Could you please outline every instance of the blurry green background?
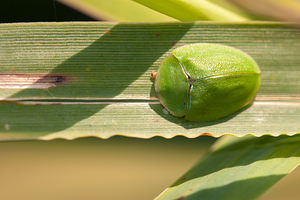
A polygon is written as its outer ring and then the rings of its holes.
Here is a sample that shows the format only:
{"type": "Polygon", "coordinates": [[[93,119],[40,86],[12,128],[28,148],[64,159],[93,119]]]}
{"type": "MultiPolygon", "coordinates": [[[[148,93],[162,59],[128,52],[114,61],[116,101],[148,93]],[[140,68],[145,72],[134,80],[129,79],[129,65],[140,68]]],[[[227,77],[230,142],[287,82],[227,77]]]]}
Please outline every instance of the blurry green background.
{"type": "MultiPolygon", "coordinates": [[[[95,138],[84,138],[71,141],[62,140],[44,141],[28,141],[0,142],[0,199],[53,199],[57,200],[96,199],[151,199],[155,197],[198,161],[206,152],[215,139],[207,136],[191,139],[183,137],[176,137],[172,139],[166,139],[158,137],[146,140],[116,136],[106,140],[95,138]]],[[[90,21],[94,19],[58,2],[51,0],[2,0],[0,8],[0,23],[46,21],[90,21]]],[[[298,185],[299,187],[300,170],[298,169],[286,177],[265,194],[261,199],[299,199],[298,185]]]]}

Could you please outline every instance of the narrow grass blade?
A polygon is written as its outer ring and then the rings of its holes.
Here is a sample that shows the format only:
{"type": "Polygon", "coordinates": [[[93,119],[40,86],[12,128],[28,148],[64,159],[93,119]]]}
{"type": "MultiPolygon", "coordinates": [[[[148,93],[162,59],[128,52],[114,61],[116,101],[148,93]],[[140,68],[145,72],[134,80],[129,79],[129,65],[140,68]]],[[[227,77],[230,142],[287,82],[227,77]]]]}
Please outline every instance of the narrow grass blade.
{"type": "Polygon", "coordinates": [[[81,11],[81,12],[98,20],[116,21],[129,22],[144,22],[151,21],[155,22],[162,21],[177,21],[176,19],[155,11],[149,8],[139,4],[131,0],[111,0],[107,1],[99,0],[58,0],[58,1],[67,5],[77,10],[81,11]]]}

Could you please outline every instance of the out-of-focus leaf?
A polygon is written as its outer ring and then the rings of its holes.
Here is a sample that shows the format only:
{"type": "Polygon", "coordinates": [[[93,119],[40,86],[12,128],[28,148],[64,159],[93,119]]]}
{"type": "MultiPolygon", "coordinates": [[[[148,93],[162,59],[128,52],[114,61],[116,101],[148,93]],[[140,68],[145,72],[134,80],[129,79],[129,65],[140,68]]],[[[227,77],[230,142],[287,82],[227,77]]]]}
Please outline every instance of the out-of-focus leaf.
{"type": "Polygon", "coordinates": [[[99,20],[118,21],[127,22],[131,22],[162,21],[178,21],[173,18],[163,14],[155,11],[139,4],[131,0],[107,0],[109,1],[101,0],[56,0],[84,13],[85,14],[99,20]]]}
{"type": "Polygon", "coordinates": [[[33,139],[72,138],[90,136],[105,138],[118,134],[135,137],[148,138],[157,135],[169,138],[179,134],[192,138],[207,133],[217,137],[227,134],[241,136],[252,134],[259,136],[266,134],[278,135],[283,134],[293,135],[300,132],[300,84],[299,80],[300,60],[300,31],[281,23],[225,23],[221,22],[163,23],[82,23],[48,23],[0,24],[0,97],[4,102],[0,103],[0,140],[23,139],[33,139]],[[226,44],[240,49],[252,55],[262,69],[262,83],[256,99],[252,105],[226,118],[211,122],[189,122],[166,113],[155,96],[153,82],[150,77],[151,73],[157,70],[162,60],[175,48],[188,44],[201,42],[226,44]]]}
{"type": "Polygon", "coordinates": [[[286,175],[298,166],[300,162],[300,136],[283,136],[277,137],[265,136],[258,138],[251,136],[244,138],[226,138],[226,141],[221,141],[212,153],[202,160],[180,178],[176,182],[157,197],[157,200],[161,199],[164,200],[172,199],[183,200],[194,200],[198,199],[205,200],[224,200],[239,199],[248,200],[255,199],[286,175]]]}
{"type": "Polygon", "coordinates": [[[270,18],[255,14],[244,8],[240,6],[239,6],[235,3],[231,2],[231,0],[209,0],[209,1],[214,3],[228,10],[246,18],[250,20],[262,20],[267,21],[265,20],[270,20],[270,18]]]}
{"type": "Polygon", "coordinates": [[[245,21],[248,19],[234,12],[209,1],[205,0],[198,1],[200,0],[188,0],[190,1],[182,0],[166,0],[162,1],[140,0],[133,0],[152,9],[182,21],[210,20],[217,21],[245,21]]]}
{"type": "Polygon", "coordinates": [[[249,10],[250,12],[255,13],[259,15],[283,21],[297,22],[298,24],[300,21],[300,2],[296,0],[228,0],[232,2],[233,2],[242,7],[249,10]]]}

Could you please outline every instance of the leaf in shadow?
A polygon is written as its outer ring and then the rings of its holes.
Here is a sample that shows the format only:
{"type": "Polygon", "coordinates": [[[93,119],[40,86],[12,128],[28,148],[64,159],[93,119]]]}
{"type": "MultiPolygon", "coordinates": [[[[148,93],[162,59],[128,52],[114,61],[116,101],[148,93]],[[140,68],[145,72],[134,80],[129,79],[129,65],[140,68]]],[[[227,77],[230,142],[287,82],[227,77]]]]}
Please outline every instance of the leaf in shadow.
{"type": "MultiPolygon", "coordinates": [[[[97,40],[53,69],[45,78],[57,75],[68,78],[57,80],[61,82],[66,81],[48,89],[35,89],[31,88],[25,89],[9,97],[10,98],[31,98],[34,96],[54,99],[67,98],[90,98],[111,99],[121,94],[126,88],[143,74],[157,60],[164,54],[170,50],[177,41],[181,39],[193,24],[189,23],[183,25],[173,24],[157,27],[156,25],[146,24],[118,24],[114,26],[97,40]],[[170,29],[175,30],[170,34],[170,29]]],[[[22,132],[39,133],[37,132],[49,133],[65,129],[103,109],[106,105],[93,106],[83,105],[59,105],[55,106],[35,105],[24,105],[2,104],[0,107],[0,112],[5,113],[10,112],[10,117],[0,118],[0,124],[9,124],[12,130],[22,132]],[[14,115],[18,116],[22,115],[22,123],[12,120],[14,115]]],[[[44,82],[43,78],[32,84],[44,82]]],[[[55,29],[53,33],[49,29],[49,34],[55,34],[55,29]]],[[[81,31],[85,32],[84,25],[81,31]]]]}
{"type": "Polygon", "coordinates": [[[185,128],[186,129],[191,129],[210,126],[217,124],[220,124],[226,122],[230,120],[240,113],[241,113],[248,109],[252,105],[248,105],[236,112],[230,115],[220,119],[212,121],[196,122],[194,122],[188,121],[183,118],[176,117],[171,115],[170,113],[166,114],[166,111],[164,107],[160,104],[150,104],[151,109],[155,111],[158,115],[167,120],[173,123],[181,126],[185,128]]]}
{"type": "MultiPolygon", "coordinates": [[[[52,104],[30,105],[26,105],[14,103],[1,103],[0,108],[1,112],[6,113],[5,117],[1,117],[0,122],[7,126],[0,126],[1,138],[5,137],[4,135],[6,132],[8,137],[14,137],[8,132],[21,133],[19,134],[31,135],[27,138],[33,137],[40,136],[50,133],[59,131],[71,126],[77,121],[82,120],[82,116],[88,116],[96,110],[102,109],[107,105],[105,104],[96,105],[80,104],[76,105],[72,104],[52,104]]],[[[85,126],[93,126],[92,124],[88,124],[85,126]]]]}

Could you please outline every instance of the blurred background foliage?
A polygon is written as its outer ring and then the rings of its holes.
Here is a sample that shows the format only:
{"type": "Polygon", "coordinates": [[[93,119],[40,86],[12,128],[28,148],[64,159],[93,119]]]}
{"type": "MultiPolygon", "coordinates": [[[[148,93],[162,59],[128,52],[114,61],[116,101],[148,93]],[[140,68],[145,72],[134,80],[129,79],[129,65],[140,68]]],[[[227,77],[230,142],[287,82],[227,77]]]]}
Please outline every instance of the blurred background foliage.
{"type": "MultiPolygon", "coordinates": [[[[0,170],[0,199],[7,199],[124,199],[153,199],[165,188],[172,184],[179,176],[189,169],[205,154],[216,139],[208,136],[203,136],[193,139],[178,136],[172,139],[165,139],[157,137],[150,139],[140,139],[115,136],[106,140],[95,138],[83,138],[70,141],[63,140],[43,141],[30,141],[0,142],[1,163],[0,170]]],[[[176,19],[162,14],[131,0],[112,0],[108,1],[96,0],[61,0],[57,1],[51,0],[2,0],[0,8],[0,23],[55,21],[146,21],[176,21],[176,19]]],[[[270,0],[259,1],[247,0],[210,0],[216,4],[229,9],[248,19],[257,20],[275,20],[300,22],[300,7],[296,1],[270,0]]],[[[300,174],[299,168],[286,177],[264,195],[261,199],[298,199],[299,195],[298,191],[300,174]]]]}
{"type": "MultiPolygon", "coordinates": [[[[0,22],[4,23],[16,22],[57,21],[124,21],[177,21],[177,20],[169,16],[160,13],[140,4],[139,2],[146,4],[147,1],[135,0],[112,0],[108,1],[98,0],[41,0],[28,0],[24,1],[18,0],[1,0],[0,14],[0,22]]],[[[209,2],[233,12],[247,19],[256,20],[273,20],[300,22],[300,3],[296,0],[213,0],[209,0],[209,2]]]]}

